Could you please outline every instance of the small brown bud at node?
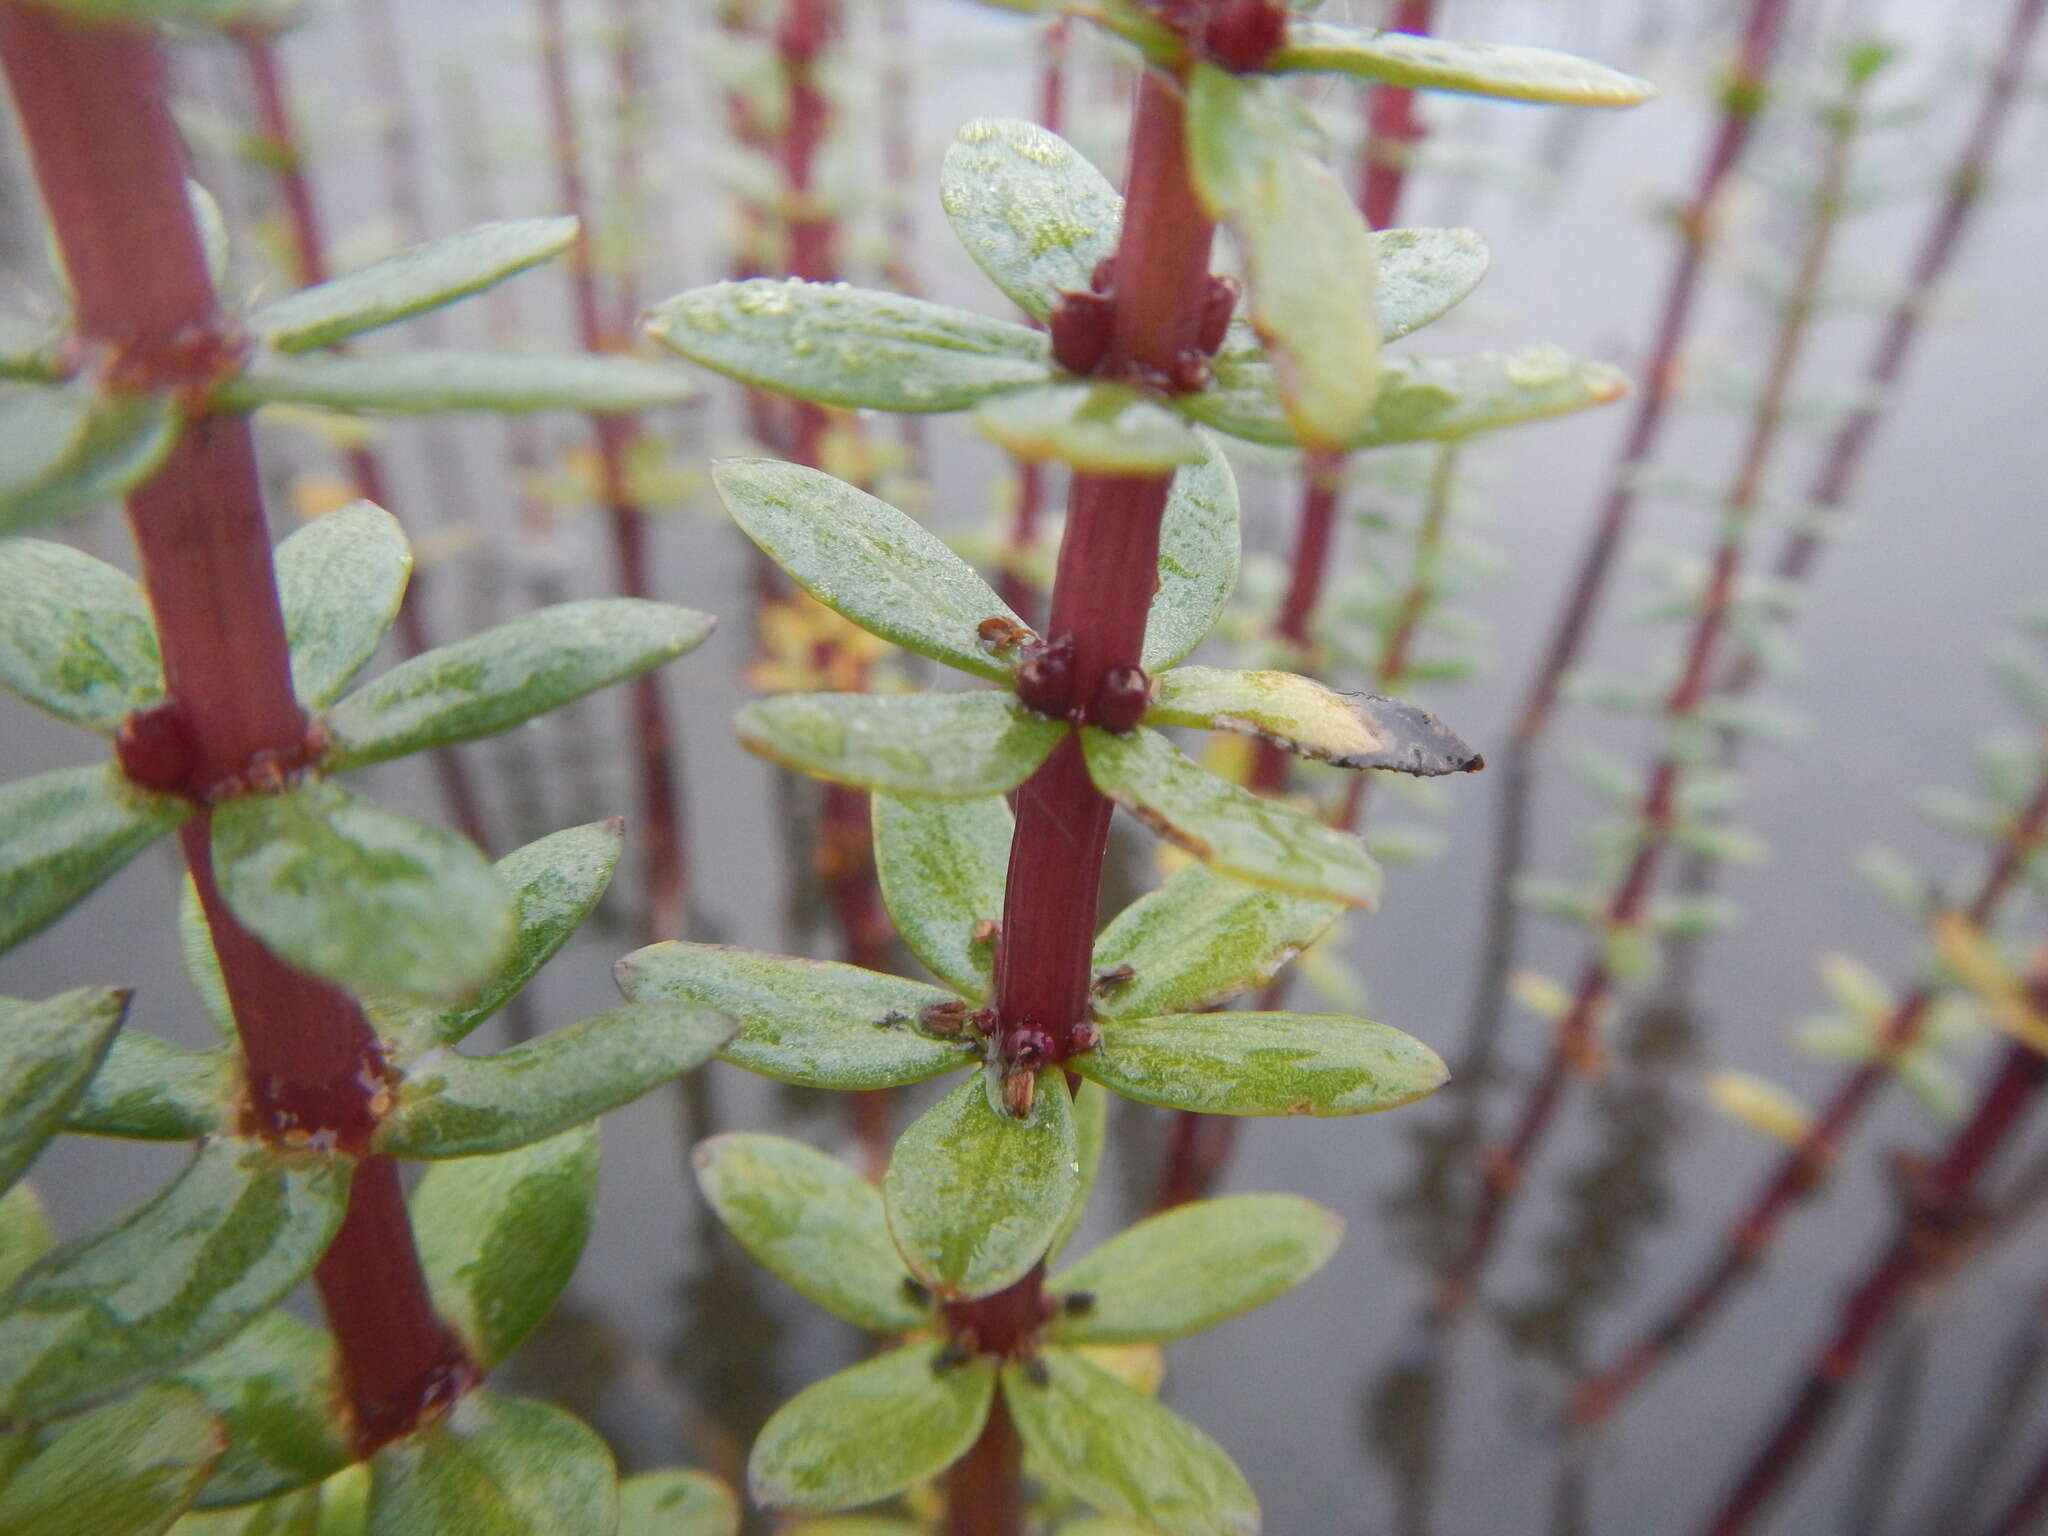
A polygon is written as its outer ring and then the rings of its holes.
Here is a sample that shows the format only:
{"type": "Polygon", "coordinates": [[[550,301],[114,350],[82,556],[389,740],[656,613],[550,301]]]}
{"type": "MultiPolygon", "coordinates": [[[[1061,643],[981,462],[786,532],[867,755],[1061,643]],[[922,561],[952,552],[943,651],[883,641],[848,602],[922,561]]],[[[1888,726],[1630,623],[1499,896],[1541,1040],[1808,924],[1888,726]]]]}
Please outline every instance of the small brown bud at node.
{"type": "Polygon", "coordinates": [[[932,1300],[932,1294],[928,1288],[916,1279],[906,1276],[902,1282],[904,1293],[913,1305],[922,1308],[930,1307],[932,1300]]]}
{"type": "Polygon", "coordinates": [[[1022,1361],[1022,1368],[1027,1379],[1033,1387],[1043,1389],[1050,1386],[1050,1377],[1048,1368],[1041,1357],[1034,1355],[1022,1361]]]}
{"type": "Polygon", "coordinates": [[[1069,291],[1061,294],[1048,316],[1047,325],[1053,358],[1062,368],[1077,374],[1092,374],[1097,370],[1108,350],[1113,322],[1114,305],[1111,299],[1099,293],[1069,291]]]}
{"type": "Polygon", "coordinates": [[[927,1033],[949,1038],[959,1036],[967,1024],[969,1011],[965,1002],[957,1000],[947,1000],[926,1005],[920,1010],[918,1021],[920,1028],[927,1033]]]}
{"type": "Polygon", "coordinates": [[[1065,718],[1072,704],[1073,686],[1072,666],[1073,642],[1070,636],[1049,642],[1041,641],[1027,646],[1015,672],[1016,692],[1021,702],[1034,711],[1053,718],[1065,718]]]}
{"type": "Polygon", "coordinates": [[[1013,1068],[1003,1076],[1001,1086],[1005,1110],[1012,1118],[1023,1120],[1029,1117],[1034,1103],[1036,1076],[1035,1072],[1024,1068],[1013,1068]]]}
{"type": "Polygon", "coordinates": [[[982,919],[974,924],[970,931],[970,942],[985,944],[996,942],[1000,935],[1000,924],[994,919],[982,919]]]}
{"type": "Polygon", "coordinates": [[[1093,1312],[1098,1301],[1094,1293],[1083,1291],[1075,1291],[1067,1294],[1061,1298],[1061,1308],[1067,1314],[1073,1316],[1084,1316],[1093,1312]]]}
{"type": "Polygon", "coordinates": [[[1119,734],[1128,731],[1138,724],[1151,700],[1151,681],[1141,668],[1126,665],[1110,668],[1103,676],[1097,688],[1090,714],[1090,722],[1105,730],[1119,734]]]}
{"type": "Polygon", "coordinates": [[[1121,963],[1113,967],[1097,972],[1093,978],[1092,989],[1098,995],[1127,984],[1135,978],[1136,973],[1134,967],[1128,963],[1121,963]]]}
{"type": "Polygon", "coordinates": [[[1074,1026],[1070,1034],[1071,1054],[1080,1054],[1094,1049],[1100,1044],[1101,1036],[1099,1027],[1090,1021],[1082,1021],[1074,1026]]]}
{"type": "Polygon", "coordinates": [[[1173,393],[1195,393],[1206,387],[1213,377],[1208,354],[1193,348],[1187,348],[1177,353],[1165,380],[1166,388],[1173,393]]]}
{"type": "Polygon", "coordinates": [[[157,793],[180,793],[186,790],[189,776],[195,764],[196,747],[182,709],[176,702],[167,699],[124,717],[115,734],[115,755],[123,775],[138,788],[157,793]]]}
{"type": "Polygon", "coordinates": [[[1211,275],[1205,292],[1201,320],[1196,345],[1203,352],[1213,356],[1225,340],[1241,287],[1235,279],[1226,275],[1211,275]]]}
{"type": "Polygon", "coordinates": [[[1210,14],[1203,42],[1209,56],[1235,71],[1254,71],[1265,66],[1284,41],[1287,25],[1287,8],[1276,0],[1222,0],[1210,14]]]}

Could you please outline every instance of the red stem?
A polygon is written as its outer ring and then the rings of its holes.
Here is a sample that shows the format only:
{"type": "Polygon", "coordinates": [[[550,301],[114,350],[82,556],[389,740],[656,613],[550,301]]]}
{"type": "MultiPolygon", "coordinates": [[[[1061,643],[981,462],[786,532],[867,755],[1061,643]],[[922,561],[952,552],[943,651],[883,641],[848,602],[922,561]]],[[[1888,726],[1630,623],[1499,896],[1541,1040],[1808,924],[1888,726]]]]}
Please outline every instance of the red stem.
{"type": "MultiPolygon", "coordinates": [[[[74,295],[79,331],[134,388],[203,390],[217,361],[224,326],[185,193],[183,156],[166,103],[167,67],[155,36],[137,28],[78,25],[39,8],[0,3],[0,56],[74,295]]],[[[200,416],[187,425],[167,462],[125,504],[163,651],[169,700],[194,750],[197,784],[237,779],[257,760],[297,761],[305,750],[309,721],[293,694],[248,419],[200,416]]],[[[361,1010],[344,992],[282,965],[228,914],[212,881],[204,813],[190,820],[180,837],[213,934],[249,1071],[251,1129],[282,1144],[330,1137],[345,1150],[360,1153],[385,1086],[382,1056],[361,1010]]],[[[433,1317],[398,1185],[381,1158],[358,1163],[342,1228],[315,1272],[364,1450],[404,1431],[460,1390],[473,1374],[453,1336],[433,1317]]]]}
{"type": "MultiPolygon", "coordinates": [[[[1391,86],[1370,87],[1367,142],[1363,165],[1359,203],[1369,225],[1375,229],[1392,228],[1412,162],[1414,146],[1424,137],[1424,129],[1416,113],[1414,90],[1391,86]]],[[[1431,31],[1433,0],[1401,0],[1389,23],[1389,30],[1426,35],[1431,31]]]]}

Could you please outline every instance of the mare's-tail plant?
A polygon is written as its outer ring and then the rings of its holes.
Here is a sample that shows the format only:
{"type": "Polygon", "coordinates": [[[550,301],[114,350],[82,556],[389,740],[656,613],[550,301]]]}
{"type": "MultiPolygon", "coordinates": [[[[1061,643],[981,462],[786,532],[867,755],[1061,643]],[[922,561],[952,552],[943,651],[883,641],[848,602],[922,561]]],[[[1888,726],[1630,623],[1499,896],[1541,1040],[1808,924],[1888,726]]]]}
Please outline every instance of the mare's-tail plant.
{"type": "Polygon", "coordinates": [[[595,1199],[595,1116],[708,1059],[730,1026],[696,1009],[633,1004],[491,1057],[454,1050],[558,948],[599,896],[622,844],[616,823],[558,832],[492,866],[472,844],[351,794],[340,774],[501,730],[689,651],[711,628],[701,613],[628,599],[564,604],[412,659],[349,691],[402,601],[411,554],[392,517],[361,503],[269,545],[249,411],[272,399],[390,411],[647,407],[687,392],[671,367],[627,360],[332,351],[338,343],[462,297],[558,252],[576,233],[572,220],[487,225],[261,305],[222,301],[217,228],[184,180],[155,23],[235,20],[231,0],[0,4],[0,54],[73,304],[68,328],[5,319],[0,528],[123,499],[141,582],[64,544],[19,538],[0,545],[0,684],[57,717],[111,739],[111,762],[44,774],[0,789],[0,947],[48,925],[161,836],[177,833],[189,878],[182,948],[223,1041],[192,1051],[123,1027],[126,994],[95,988],[0,1010],[0,1530],[162,1532],[187,1506],[235,1508],[269,1528],[393,1535],[453,1529],[599,1536],[650,1529],[660,1507],[710,1503],[696,1530],[730,1529],[731,1506],[680,1473],[619,1487],[604,1443],[565,1413],[488,1390],[483,1376],[544,1314],[573,1269],[595,1199]],[[22,1176],[49,1139],[62,1131],[198,1144],[183,1173],[113,1226],[56,1245],[22,1176]],[[279,1308],[303,1280],[319,1295],[324,1329],[279,1308]],[[409,1203],[398,1160],[430,1163],[409,1203]]]}
{"type": "MultiPolygon", "coordinates": [[[[714,480],[738,523],[800,586],[859,625],[996,689],[902,695],[792,695],[748,705],[738,724],[748,746],[791,767],[872,792],[882,890],[902,936],[943,987],[835,965],[709,945],[656,944],[619,964],[627,996],[719,1010],[740,1021],[725,1058],[771,1077],[836,1090],[906,1085],[969,1070],[897,1143],[878,1202],[820,1163],[750,1175],[721,1195],[716,1144],[706,1170],[742,1237],[766,1253],[785,1235],[862,1228],[842,1249],[871,1283],[839,1309],[885,1331],[926,1330],[936,1337],[809,1389],[770,1422],[754,1454],[755,1493],[765,1502],[818,1511],[878,1500],[952,1469],[946,1521],[951,1532],[1018,1531],[1022,1466],[1062,1498],[1164,1533],[1255,1530],[1257,1505],[1228,1459],[1199,1433],[1047,1337],[1087,1335],[1046,1288],[1046,1259],[1076,1214],[1104,1087],[1147,1104],[1225,1114],[1351,1115],[1411,1101],[1443,1079],[1435,1053],[1389,1028],[1344,1016],[1196,1011],[1266,979],[1343,911],[1375,900],[1379,873],[1359,842],[1206,772],[1162,734],[1162,726],[1239,732],[1348,768],[1440,773],[1471,767],[1472,751],[1428,715],[1387,699],[1350,700],[1295,674],[1180,665],[1214,625],[1236,577],[1239,538],[1235,483],[1206,427],[1266,444],[1344,450],[1453,436],[1613,399],[1618,376],[1550,349],[1453,361],[1381,357],[1380,342],[1428,323],[1469,291],[1463,240],[1432,230],[1374,236],[1317,157],[1280,74],[1317,70],[1533,99],[1637,100],[1642,83],[1559,54],[1479,48],[1313,23],[1266,4],[1119,6],[1098,15],[1143,52],[1124,199],[1059,138],[1024,122],[976,121],[947,155],[941,200],[972,257],[1044,330],[890,294],[761,278],[691,290],[655,310],[649,328],[682,355],[754,385],[829,406],[920,413],[966,410],[1003,447],[1074,470],[1048,621],[1037,634],[942,543],[901,512],[814,469],[760,460],[723,463],[714,480]],[[1096,934],[1105,839],[1118,804],[1197,860],[1096,934]],[[1234,233],[1249,272],[1249,320],[1209,261],[1218,222],[1234,233]],[[880,1233],[917,1284],[904,1292],[880,1233]],[[875,1423],[905,1426],[880,1454],[875,1423]]],[[[1234,1268],[1229,1226],[1198,1205],[1104,1249],[1104,1312],[1132,1309],[1129,1338],[1168,1337],[1189,1288],[1159,1286],[1162,1314],[1147,1313],[1130,1251],[1209,1274],[1234,1268]]],[[[814,1295],[831,1283],[840,1248],[776,1261],[814,1295]]]]}

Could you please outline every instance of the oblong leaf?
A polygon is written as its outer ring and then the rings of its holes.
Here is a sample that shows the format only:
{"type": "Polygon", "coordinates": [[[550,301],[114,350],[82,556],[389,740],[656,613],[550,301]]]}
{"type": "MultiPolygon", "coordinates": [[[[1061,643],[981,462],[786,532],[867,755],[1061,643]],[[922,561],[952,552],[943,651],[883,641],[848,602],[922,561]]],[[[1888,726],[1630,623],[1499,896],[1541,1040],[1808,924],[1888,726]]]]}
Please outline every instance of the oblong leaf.
{"type": "Polygon", "coordinates": [[[136,791],[111,764],[48,772],[0,786],[0,951],[12,946],[50,923],[192,813],[186,802],[136,791]]]}
{"type": "Polygon", "coordinates": [[[1252,794],[1201,768],[1155,731],[1142,727],[1120,737],[1091,727],[1082,731],[1088,770],[1097,787],[1151,829],[1220,872],[1297,895],[1335,900],[1350,906],[1370,906],[1377,901],[1381,882],[1378,868],[1357,839],[1316,822],[1283,805],[1252,794]]]}
{"type": "Polygon", "coordinates": [[[755,701],[740,709],[734,724],[743,746],[808,775],[885,793],[960,798],[1004,793],[1023,781],[1041,764],[1067,732],[1067,724],[1033,713],[1007,692],[887,694],[850,693],[789,694],[755,701]]]}
{"type": "Polygon", "coordinates": [[[264,1313],[216,1351],[172,1374],[167,1380],[201,1395],[220,1417],[227,1432],[227,1449],[194,1502],[201,1509],[239,1505],[310,1487],[355,1461],[354,1420],[342,1387],[337,1349],[327,1333],[279,1309],[264,1313]]]}
{"type": "Polygon", "coordinates": [[[329,714],[327,723],[338,744],[330,767],[343,771],[434,747],[496,734],[608,685],[637,676],[691,650],[711,633],[715,620],[694,610],[640,598],[587,599],[548,607],[405,661],[341,700],[329,714]]]}
{"type": "Polygon", "coordinates": [[[217,387],[212,401],[216,410],[250,410],[269,404],[292,403],[338,410],[407,415],[470,412],[513,414],[552,410],[624,414],[682,403],[696,394],[688,375],[673,366],[624,356],[556,356],[423,350],[380,354],[258,354],[243,373],[217,387]]]}
{"type": "Polygon", "coordinates": [[[1043,321],[1063,291],[1087,291],[1096,265],[1114,253],[1122,222],[1123,201],[1105,177],[1063,138],[1036,123],[1015,119],[980,118],[960,127],[943,160],[940,187],[941,203],[961,244],[992,281],[1024,311],[1043,321]]]}
{"type": "Polygon", "coordinates": [[[1081,1292],[1093,1299],[1085,1309],[1064,1309],[1051,1325],[1050,1336],[1064,1343],[1119,1344],[1164,1341],[1202,1331],[1284,1294],[1323,1266],[1341,1243],[1344,1222],[1331,1211],[1298,1196],[1255,1194],[1191,1202],[1149,1218],[1121,1232],[1046,1282],[1048,1290],[1061,1297],[1081,1292]]]}
{"type": "Polygon", "coordinates": [[[152,619],[140,586],[123,571],[69,546],[39,540],[19,539],[0,542],[0,686],[62,720],[110,735],[125,715],[162,697],[162,663],[152,619]]]}
{"type": "Polygon", "coordinates": [[[995,1385],[995,1368],[984,1359],[942,1367],[937,1346],[929,1340],[916,1342],[823,1379],[782,1406],[762,1429],[749,1457],[749,1489],[755,1503],[774,1508],[827,1511],[875,1502],[937,1475],[969,1450],[985,1421],[995,1385]]]}
{"type": "Polygon", "coordinates": [[[1053,376],[1046,337],[1029,327],[902,295],[828,284],[755,278],[692,289],[654,308],[645,323],[648,334],[691,361],[764,389],[832,406],[915,413],[965,409],[1001,393],[1048,381],[1053,376]]]}
{"type": "Polygon", "coordinates": [[[930,1324],[930,1315],[909,1296],[904,1266],[890,1238],[880,1190],[842,1162],[795,1140],[764,1134],[727,1133],[697,1144],[692,1157],[698,1185],[729,1231],[752,1256],[812,1302],[855,1325],[879,1333],[901,1333],[930,1324]]]}
{"type": "Polygon", "coordinates": [[[1324,934],[1346,907],[1332,900],[1297,896],[1253,885],[1193,862],[1176,871],[1164,884],[1128,905],[1095,940],[1092,963],[1097,976],[1116,975],[1128,965],[1131,975],[1097,987],[1093,1010],[1102,1018],[1124,1018],[1200,1009],[1271,980],[1290,960],[1324,934]]]}
{"type": "MultiPolygon", "coordinates": [[[[82,444],[91,422],[98,394],[81,381],[47,386],[41,383],[0,387],[0,509],[62,473],[82,444]]],[[[0,512],[0,528],[13,526],[4,512],[0,512]]]]}
{"type": "Polygon", "coordinates": [[[174,1183],[113,1227],[66,1243],[37,1261],[0,1300],[0,1422],[49,1418],[75,1410],[208,1353],[282,1299],[312,1269],[340,1222],[353,1163],[348,1158],[311,1151],[283,1152],[224,1136],[206,1143],[174,1183]]]}
{"type": "Polygon", "coordinates": [[[322,1497],[319,1489],[308,1488],[238,1507],[209,1510],[196,1509],[182,1516],[170,1529],[169,1536],[321,1536],[322,1497]]]}
{"type": "Polygon", "coordinates": [[[1066,1217],[1056,1230],[1047,1250],[1048,1262],[1060,1254],[1081,1223],[1095,1188],[1106,1146],[1110,1095],[1096,1084],[1083,1081],[1073,1095],[1073,1114],[1076,1136],[1079,1189],[1066,1217]]]}
{"type": "Polygon", "coordinates": [[[662,1001],[715,1010],[739,1021],[741,1030],[719,1053],[725,1060],[770,1078],[813,1087],[842,1090],[903,1086],[963,1065],[961,1044],[921,1034],[915,1024],[923,1008],[958,1002],[954,995],[936,987],[848,965],[789,957],[735,947],[670,941],[646,947],[619,960],[614,971],[622,993],[636,1002],[662,1001]]]}
{"type": "Polygon", "coordinates": [[[1157,694],[1144,717],[1147,724],[1225,730],[1258,738],[1295,754],[1349,769],[1383,769],[1427,776],[1478,770],[1484,760],[1430,713],[1403,701],[1372,695],[1342,694],[1315,680],[1289,672],[1189,666],[1174,669],[1160,679],[1157,694]]]}
{"type": "Polygon", "coordinates": [[[131,1027],[117,1035],[95,1075],[66,1118],[64,1128],[71,1133],[150,1141],[189,1141],[230,1130],[236,1122],[242,1085],[238,1053],[228,1048],[196,1049],[181,1047],[131,1027]]]}
{"type": "Polygon", "coordinates": [[[1638,104],[1656,95],[1656,87],[1644,80],[1566,53],[1521,46],[1462,43],[1420,34],[1330,24],[1296,17],[1289,22],[1285,41],[1264,67],[1277,72],[1336,71],[1401,88],[1439,90],[1515,101],[1595,107],[1622,107],[1638,104]]]}
{"type": "Polygon", "coordinates": [[[718,1014],[665,1002],[629,1003],[488,1056],[471,1059],[446,1050],[420,1058],[406,1068],[395,1106],[377,1128],[375,1149],[401,1158],[464,1158],[526,1146],[615,1109],[708,1061],[733,1034],[733,1024],[718,1014]]]}
{"type": "Polygon", "coordinates": [[[1398,339],[1437,319],[1468,297],[1485,277],[1491,258],[1483,237],[1469,228],[1393,228],[1372,233],[1376,272],[1373,293],[1379,333],[1383,341],[1398,339]]]}
{"type": "Polygon", "coordinates": [[[1053,460],[1080,471],[1130,475],[1162,474],[1203,460],[1204,443],[1176,412],[1161,402],[1134,389],[1111,382],[1069,380],[1005,395],[980,406],[974,417],[976,428],[1015,457],[1029,462],[1053,460]]]}
{"type": "Polygon", "coordinates": [[[1061,1075],[1053,1072],[1040,1078],[1029,1117],[1021,1121],[993,1107],[982,1074],[976,1072],[916,1119],[897,1141],[882,1185],[890,1234],[911,1273],[942,1297],[974,1297],[996,1292],[1020,1279],[1046,1252],[1080,1195],[1079,1152],[1071,1101],[1061,1075]]]}
{"type": "Polygon", "coordinates": [[[1000,795],[951,800],[875,795],[871,807],[875,869],[882,897],[900,936],[916,957],[944,982],[975,1002],[985,1001],[992,991],[993,939],[975,936],[980,923],[1000,921],[1015,818],[1000,795]]]}
{"type": "Polygon", "coordinates": [[[32,1263],[48,1252],[56,1240],[41,1203],[30,1184],[22,1181],[0,1196],[0,1294],[4,1292],[32,1263]]]}
{"type": "Polygon", "coordinates": [[[1348,1016],[1226,1011],[1119,1020],[1104,1024],[1099,1047],[1072,1060],[1070,1068],[1124,1096],[1163,1107],[1226,1115],[1337,1117],[1396,1108],[1429,1094],[1448,1079],[1448,1070],[1433,1049],[1393,1028],[1348,1016]]]}
{"type": "Polygon", "coordinates": [[[597,1433],[566,1412],[544,1404],[477,1389],[466,1394],[446,1417],[379,1450],[373,1460],[367,1536],[420,1536],[427,1532],[462,1532],[464,1536],[614,1536],[619,1518],[616,1476],[611,1453],[597,1433]]]}
{"type": "MultiPolygon", "coordinates": [[[[70,438],[63,457],[46,460],[38,453],[38,474],[9,474],[0,486],[0,534],[9,533],[110,503],[149,476],[163,461],[178,438],[180,413],[168,396],[132,394],[92,394],[82,432],[70,438]]],[[[45,418],[23,423],[17,411],[0,411],[0,439],[14,444],[31,432],[50,430],[45,418]]]]}
{"type": "Polygon", "coordinates": [[[0,999],[0,1194],[11,1187],[60,1127],[98,1069],[123,1022],[131,993],[118,989],[86,987],[31,1004],[0,999]]]}
{"type": "Polygon", "coordinates": [[[436,1312],[459,1333],[472,1359],[488,1369],[508,1357],[552,1309],[571,1278],[589,1234],[598,1186],[600,1151],[596,1125],[586,1123],[557,1136],[499,1155],[438,1163],[428,1170],[408,1204],[436,1312]]]}
{"type": "Polygon", "coordinates": [[[515,923],[512,898],[480,851],[462,838],[357,799],[331,782],[315,781],[275,795],[247,795],[224,802],[212,812],[212,847],[218,888],[239,921],[287,962],[355,990],[441,997],[462,996],[501,967],[511,948],[515,923]]]}
{"type": "Polygon", "coordinates": [[[639,1474],[624,1481],[619,1488],[620,1508],[618,1536],[738,1536],[742,1517],[737,1498],[723,1482],[705,1472],[666,1470],[639,1474]]]}
{"type": "Polygon", "coordinates": [[[1023,629],[1020,618],[957,554],[906,514],[847,483],[806,466],[770,459],[735,459],[718,462],[712,476],[721,499],[743,532],[813,597],[877,636],[958,669],[1000,682],[1011,674],[1015,663],[984,644],[977,627],[993,617],[1023,629]]]}
{"type": "Polygon", "coordinates": [[[479,291],[557,255],[576,240],[581,223],[573,217],[544,217],[489,222],[407,248],[361,269],[259,306],[248,318],[249,327],[269,345],[289,353],[333,345],[351,337],[429,311],[479,291]]]}
{"type": "Polygon", "coordinates": [[[1158,588],[1150,604],[1140,662],[1146,671],[1156,673],[1176,664],[1197,647],[1219,621],[1237,582],[1241,556],[1240,503],[1233,472],[1214,439],[1205,439],[1206,460],[1177,472],[1162,516],[1158,558],[1158,588]]]}
{"type": "Polygon", "coordinates": [[[156,1536],[168,1529],[190,1502],[223,1447],[221,1427],[204,1402],[190,1393],[161,1385],[83,1415],[69,1423],[0,1486],[0,1528],[13,1536],[156,1536]]]}
{"type": "Polygon", "coordinates": [[[1131,1388],[1068,1349],[1053,1346],[1042,1351],[1043,1385],[1036,1384],[1020,1365],[1008,1365],[1001,1371],[1005,1402],[1037,1473],[1056,1489],[1102,1511],[1131,1518],[1160,1536],[1257,1536],[1261,1519],[1255,1495],[1236,1467],[1212,1439],[1149,1396],[1131,1388]]]}
{"type": "Polygon", "coordinates": [[[1189,74],[1187,105],[1189,170],[1192,183],[1207,209],[1230,229],[1246,265],[1251,322],[1261,339],[1280,403],[1298,442],[1311,448],[1338,449],[1369,419],[1379,385],[1379,325],[1373,297],[1375,248],[1361,214],[1344,188],[1307,147],[1303,110],[1282,85],[1202,61],[1189,74]]]}
{"type": "Polygon", "coordinates": [[[296,695],[310,708],[326,708],[373,655],[399,610],[412,570],[412,552],[402,527],[390,513],[368,501],[357,501],[303,525],[278,545],[274,560],[296,695]]]}

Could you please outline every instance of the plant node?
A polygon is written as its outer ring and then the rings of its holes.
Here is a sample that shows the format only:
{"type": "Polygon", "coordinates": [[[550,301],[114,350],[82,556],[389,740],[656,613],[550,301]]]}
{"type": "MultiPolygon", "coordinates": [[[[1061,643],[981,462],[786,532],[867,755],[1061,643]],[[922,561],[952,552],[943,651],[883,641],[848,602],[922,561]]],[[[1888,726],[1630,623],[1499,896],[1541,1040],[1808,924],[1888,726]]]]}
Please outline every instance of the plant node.
{"type": "Polygon", "coordinates": [[[1102,729],[1118,734],[1126,733],[1138,724],[1152,699],[1152,681],[1141,668],[1133,665],[1121,665],[1108,668],[1098,685],[1090,712],[1090,721],[1102,729]]]}
{"type": "Polygon", "coordinates": [[[1026,646],[1015,674],[1017,696],[1029,709],[1052,718],[1066,718],[1073,706],[1073,670],[1074,642],[1070,635],[1051,641],[1036,641],[1026,646]]]}

